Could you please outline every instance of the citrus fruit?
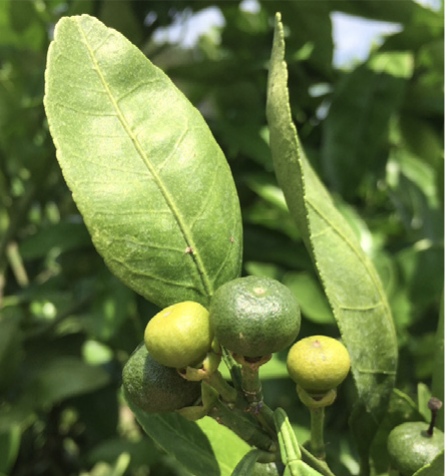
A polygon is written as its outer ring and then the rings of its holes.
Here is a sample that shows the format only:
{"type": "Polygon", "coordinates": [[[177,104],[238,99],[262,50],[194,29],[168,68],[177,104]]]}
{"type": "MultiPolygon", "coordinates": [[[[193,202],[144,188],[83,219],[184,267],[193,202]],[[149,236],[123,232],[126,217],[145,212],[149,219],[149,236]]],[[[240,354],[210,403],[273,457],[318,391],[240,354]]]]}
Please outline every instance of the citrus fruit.
{"type": "Polygon", "coordinates": [[[237,354],[247,357],[254,358],[264,356],[281,350],[289,346],[295,339],[299,332],[301,320],[299,305],[296,299],[290,290],[278,281],[268,278],[251,276],[237,279],[226,283],[217,289],[211,301],[210,308],[210,323],[216,338],[220,344],[237,354]]]}
{"type": "Polygon", "coordinates": [[[335,388],[344,380],[348,373],[350,368],[350,359],[348,351],[342,343],[335,339],[325,336],[312,336],[300,340],[290,348],[287,360],[287,366],[290,377],[309,394],[321,394],[335,388]]]}
{"type": "Polygon", "coordinates": [[[148,413],[154,413],[171,412],[193,404],[197,400],[201,393],[201,387],[199,382],[190,382],[181,377],[177,372],[177,370],[160,364],[151,356],[143,343],[132,354],[123,369],[123,387],[125,397],[132,403],[148,413]]]}
{"type": "Polygon", "coordinates": [[[147,324],[144,335],[145,345],[154,359],[165,366],[179,368],[196,365],[202,361],[210,349],[213,338],[209,322],[209,313],[201,304],[190,301],[186,301],[167,307],[154,316],[147,324]]]}
{"type": "Polygon", "coordinates": [[[400,472],[401,476],[410,476],[426,465],[430,464],[437,455],[444,450],[444,433],[436,428],[435,428],[432,436],[428,436],[426,433],[428,426],[425,422],[406,422],[394,428],[390,433],[387,441],[388,449],[392,465],[400,472]]]}

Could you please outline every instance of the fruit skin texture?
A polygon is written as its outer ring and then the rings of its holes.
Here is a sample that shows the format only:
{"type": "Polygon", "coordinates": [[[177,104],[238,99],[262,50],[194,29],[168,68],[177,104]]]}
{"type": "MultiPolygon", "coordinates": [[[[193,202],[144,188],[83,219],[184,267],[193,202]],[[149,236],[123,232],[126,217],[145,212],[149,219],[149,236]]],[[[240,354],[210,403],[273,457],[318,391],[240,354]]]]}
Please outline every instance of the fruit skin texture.
{"type": "Polygon", "coordinates": [[[323,394],[337,387],[346,377],[350,369],[350,359],[349,354],[344,345],[335,339],[325,336],[312,336],[303,339],[294,344],[289,352],[287,360],[287,366],[290,377],[309,394],[323,394]]]}
{"type": "Polygon", "coordinates": [[[145,345],[154,359],[167,367],[182,368],[195,365],[201,362],[209,351],[213,338],[209,321],[209,313],[201,304],[190,301],[186,301],[167,307],[154,316],[147,324],[144,335],[145,345]]]}
{"type": "Polygon", "coordinates": [[[148,413],[154,413],[171,412],[193,404],[201,394],[201,389],[200,382],[190,382],[181,377],[175,369],[163,366],[153,359],[142,342],[132,354],[123,369],[123,384],[124,394],[127,400],[148,413]]]}
{"type": "Polygon", "coordinates": [[[262,277],[251,276],[236,279],[226,283],[217,289],[211,301],[210,308],[210,324],[219,343],[236,354],[251,358],[261,357],[281,350],[289,346],[297,337],[300,327],[301,321],[299,304],[292,292],[285,286],[276,280],[262,277]]]}
{"type": "Polygon", "coordinates": [[[444,449],[444,433],[435,427],[432,437],[429,437],[426,433],[429,424],[422,422],[406,422],[394,428],[390,433],[387,442],[391,463],[398,470],[402,476],[411,476],[417,471],[424,466],[431,463],[436,456],[444,449]]]}

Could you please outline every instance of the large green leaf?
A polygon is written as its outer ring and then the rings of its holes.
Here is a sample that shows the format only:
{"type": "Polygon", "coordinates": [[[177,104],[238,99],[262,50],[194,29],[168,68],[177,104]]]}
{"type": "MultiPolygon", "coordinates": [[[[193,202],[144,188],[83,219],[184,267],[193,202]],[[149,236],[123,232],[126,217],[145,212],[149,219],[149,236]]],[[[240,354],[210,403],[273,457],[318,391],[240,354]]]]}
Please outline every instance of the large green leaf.
{"type": "Polygon", "coordinates": [[[191,422],[176,413],[158,414],[148,414],[140,410],[129,402],[130,407],[147,434],[165,451],[176,458],[184,467],[196,476],[230,476],[237,464],[250,449],[250,446],[229,430],[208,417],[196,422],[191,422]]]}
{"type": "Polygon", "coordinates": [[[140,51],[119,33],[106,27],[93,17],[84,15],[64,18],[57,24],[48,55],[46,75],[45,108],[61,168],[97,249],[113,272],[126,284],[161,307],[183,300],[193,300],[205,304],[218,286],[238,275],[241,263],[242,231],[238,198],[228,164],[202,117],[164,73],[150,63],[140,51]]]}
{"type": "Polygon", "coordinates": [[[279,14],[277,16],[269,78],[267,113],[270,130],[270,140],[275,169],[278,181],[283,190],[291,213],[295,219],[307,247],[310,251],[343,338],[351,356],[352,370],[358,394],[358,402],[351,422],[356,435],[357,445],[366,468],[369,448],[379,422],[383,416],[394,384],[397,361],[397,344],[394,326],[388,304],[379,278],[370,260],[363,251],[355,235],[345,220],[335,207],[329,194],[312,169],[303,152],[291,116],[287,86],[287,69],[284,60],[284,47],[283,30],[279,14]]]}

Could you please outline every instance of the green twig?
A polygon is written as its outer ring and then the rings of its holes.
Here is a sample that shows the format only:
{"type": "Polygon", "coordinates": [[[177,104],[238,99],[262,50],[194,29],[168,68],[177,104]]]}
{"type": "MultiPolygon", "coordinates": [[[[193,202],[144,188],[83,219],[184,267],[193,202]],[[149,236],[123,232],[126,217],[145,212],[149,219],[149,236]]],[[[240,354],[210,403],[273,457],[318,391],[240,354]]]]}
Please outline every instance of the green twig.
{"type": "Polygon", "coordinates": [[[319,408],[310,408],[311,420],[311,438],[310,442],[311,450],[312,454],[320,460],[324,460],[326,455],[325,452],[324,435],[323,437],[324,427],[324,415],[325,417],[324,406],[319,408]]]}
{"type": "Polygon", "coordinates": [[[234,403],[237,401],[238,393],[235,388],[234,388],[227,382],[224,379],[220,372],[217,370],[207,376],[206,382],[214,388],[219,394],[224,401],[228,403],[234,403]]]}

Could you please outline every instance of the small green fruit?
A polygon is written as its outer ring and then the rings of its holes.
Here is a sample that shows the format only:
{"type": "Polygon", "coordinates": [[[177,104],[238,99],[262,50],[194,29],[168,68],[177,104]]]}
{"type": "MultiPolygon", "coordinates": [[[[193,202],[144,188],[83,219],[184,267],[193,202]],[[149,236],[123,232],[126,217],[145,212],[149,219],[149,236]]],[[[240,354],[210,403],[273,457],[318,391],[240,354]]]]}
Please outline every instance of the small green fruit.
{"type": "Polygon", "coordinates": [[[401,476],[411,476],[424,466],[430,464],[436,456],[444,450],[444,433],[438,429],[434,429],[433,436],[428,436],[426,432],[428,425],[424,422],[406,422],[394,428],[390,433],[387,441],[388,449],[392,465],[400,472],[401,476]]]}
{"type": "Polygon", "coordinates": [[[199,364],[210,350],[213,337],[210,327],[209,318],[209,313],[203,306],[196,302],[186,301],[167,307],[154,316],[147,324],[144,336],[145,345],[154,359],[167,367],[182,368],[199,364]]]}
{"type": "Polygon", "coordinates": [[[211,301],[210,310],[210,322],[216,338],[220,344],[237,354],[245,357],[256,358],[279,351],[287,347],[294,341],[298,334],[301,321],[299,304],[290,290],[278,281],[268,278],[251,276],[233,280],[224,284],[215,293],[211,301]]]}
{"type": "Polygon", "coordinates": [[[308,393],[316,395],[325,393],[337,387],[346,377],[350,369],[350,359],[348,351],[342,343],[335,339],[325,336],[312,336],[303,339],[294,344],[289,352],[287,360],[287,366],[290,377],[308,393]]]}
{"type": "Polygon", "coordinates": [[[181,377],[178,373],[176,369],[166,367],[158,363],[149,353],[143,343],[132,354],[123,369],[123,384],[124,394],[127,399],[135,405],[148,413],[153,413],[172,412],[191,405],[201,396],[201,387],[200,382],[190,382],[181,377]]]}

